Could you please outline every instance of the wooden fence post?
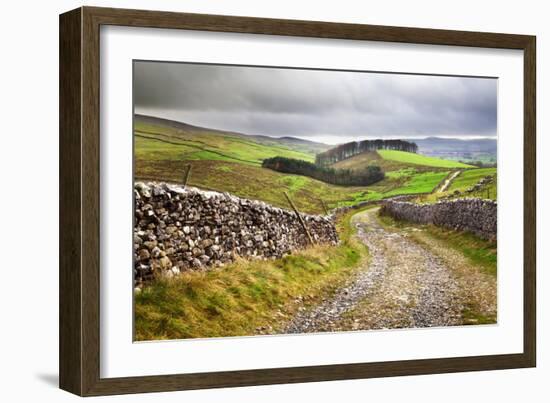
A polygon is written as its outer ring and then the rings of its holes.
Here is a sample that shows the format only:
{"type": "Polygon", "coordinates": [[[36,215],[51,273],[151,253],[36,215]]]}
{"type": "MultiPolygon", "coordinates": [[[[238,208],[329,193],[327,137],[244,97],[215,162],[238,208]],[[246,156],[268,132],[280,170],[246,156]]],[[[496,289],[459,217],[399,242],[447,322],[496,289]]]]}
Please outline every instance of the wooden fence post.
{"type": "Polygon", "coordinates": [[[327,207],[323,199],[319,198],[320,201],[325,212],[325,215],[329,215],[329,212],[327,207]]]}
{"type": "Polygon", "coordinates": [[[295,212],[298,219],[306,234],[311,245],[315,244],[314,243],[314,242],[304,220],[303,219],[292,201],[289,196],[286,192],[283,192],[286,198],[294,211],[295,212]]]}
{"type": "Polygon", "coordinates": [[[187,164],[185,174],[184,173],[183,188],[185,189],[186,186],[188,181],[191,169],[191,164],[187,164]]]}

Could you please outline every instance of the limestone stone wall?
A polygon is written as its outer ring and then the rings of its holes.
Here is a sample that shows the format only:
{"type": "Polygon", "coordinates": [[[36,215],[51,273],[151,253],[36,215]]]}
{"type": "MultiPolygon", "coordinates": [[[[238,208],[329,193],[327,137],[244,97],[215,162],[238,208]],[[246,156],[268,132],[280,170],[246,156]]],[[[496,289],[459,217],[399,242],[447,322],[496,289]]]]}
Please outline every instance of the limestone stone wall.
{"type": "MultiPolygon", "coordinates": [[[[263,202],[239,198],[229,194],[201,190],[194,188],[184,188],[164,183],[148,183],[136,182],[134,189],[135,204],[134,239],[134,277],[137,284],[151,279],[158,275],[172,276],[186,270],[201,270],[226,264],[234,260],[237,256],[253,259],[263,259],[278,258],[309,245],[309,241],[305,232],[294,212],[269,205],[263,202]]],[[[337,244],[338,238],[335,227],[330,217],[301,214],[315,243],[337,244]]]]}
{"type": "Polygon", "coordinates": [[[384,200],[382,213],[388,214],[394,218],[401,220],[406,220],[422,224],[432,224],[456,230],[471,232],[484,239],[492,240],[496,239],[497,229],[497,203],[494,201],[475,198],[463,198],[461,199],[441,201],[434,204],[417,204],[406,201],[394,200],[384,200]]]}

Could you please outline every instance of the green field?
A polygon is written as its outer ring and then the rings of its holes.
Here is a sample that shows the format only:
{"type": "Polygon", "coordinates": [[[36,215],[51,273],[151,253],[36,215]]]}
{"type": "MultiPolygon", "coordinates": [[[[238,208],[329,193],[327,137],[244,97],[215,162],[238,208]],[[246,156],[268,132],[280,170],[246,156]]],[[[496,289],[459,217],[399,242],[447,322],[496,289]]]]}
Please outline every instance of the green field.
{"type": "Polygon", "coordinates": [[[280,155],[284,155],[290,158],[301,159],[312,162],[315,154],[295,150],[282,146],[261,144],[253,141],[244,139],[240,136],[205,131],[201,132],[185,131],[143,123],[138,121],[135,125],[135,144],[136,158],[151,160],[217,160],[238,162],[251,165],[260,165],[264,159],[280,155]]]}
{"type": "Polygon", "coordinates": [[[349,169],[356,170],[361,169],[369,165],[378,165],[390,177],[405,176],[413,174],[416,172],[424,172],[438,170],[446,170],[456,165],[460,165],[460,163],[424,156],[412,153],[396,151],[397,155],[392,152],[386,154],[384,150],[370,151],[361,153],[349,158],[342,160],[331,165],[335,169],[349,169]]]}
{"type": "Polygon", "coordinates": [[[430,193],[448,174],[448,172],[427,172],[425,173],[419,173],[409,178],[403,185],[384,194],[385,197],[404,194],[430,193]]]}
{"type": "Polygon", "coordinates": [[[379,155],[386,160],[393,161],[409,165],[417,165],[441,168],[471,168],[472,166],[462,163],[456,161],[446,160],[438,158],[426,156],[419,154],[393,150],[378,150],[379,155]]]}
{"type": "Polygon", "coordinates": [[[417,169],[410,167],[406,168],[402,168],[397,170],[386,172],[386,177],[392,179],[397,179],[405,177],[410,177],[416,174],[418,171],[417,169]]]}
{"type": "Polygon", "coordinates": [[[426,203],[434,203],[443,198],[451,198],[474,197],[493,200],[496,200],[497,196],[497,168],[479,168],[477,169],[472,169],[464,170],[453,180],[448,188],[445,192],[439,192],[423,195],[418,197],[417,202],[426,203]],[[472,192],[466,192],[466,190],[477,184],[480,180],[487,176],[491,176],[494,180],[490,183],[482,186],[479,190],[472,192]]]}
{"type": "Polygon", "coordinates": [[[156,180],[177,183],[181,183],[186,164],[190,164],[192,168],[189,180],[189,185],[209,190],[228,192],[244,198],[261,200],[280,207],[289,208],[288,202],[285,197],[283,192],[287,192],[300,210],[309,213],[324,213],[320,198],[331,208],[346,205],[352,205],[362,201],[381,199],[381,193],[398,185],[397,182],[382,181],[374,186],[364,187],[347,187],[332,185],[304,176],[286,174],[255,166],[233,162],[214,160],[145,160],[136,158],[135,165],[136,178],[143,180],[156,180]]]}
{"type": "Polygon", "coordinates": [[[463,191],[479,182],[483,178],[486,176],[492,176],[496,175],[497,169],[495,168],[481,168],[479,169],[465,170],[452,182],[448,189],[448,191],[452,192],[456,190],[463,191]]]}
{"type": "MultiPolygon", "coordinates": [[[[466,165],[455,162],[404,152],[383,150],[360,154],[334,164],[334,168],[357,169],[370,165],[379,165],[385,172],[385,179],[371,186],[351,187],[332,185],[304,176],[282,173],[260,167],[263,159],[278,156],[313,161],[316,149],[322,149],[323,145],[290,138],[280,139],[246,135],[199,128],[187,125],[176,127],[144,121],[135,120],[135,177],[139,180],[151,180],[181,183],[188,163],[192,167],[188,185],[205,189],[231,193],[241,197],[260,200],[285,208],[289,207],[283,192],[287,192],[300,210],[307,213],[324,213],[322,201],[330,208],[340,207],[402,194],[430,193],[451,171],[452,167],[466,165]]],[[[452,186],[465,186],[495,170],[475,169],[463,172],[452,186]]]]}

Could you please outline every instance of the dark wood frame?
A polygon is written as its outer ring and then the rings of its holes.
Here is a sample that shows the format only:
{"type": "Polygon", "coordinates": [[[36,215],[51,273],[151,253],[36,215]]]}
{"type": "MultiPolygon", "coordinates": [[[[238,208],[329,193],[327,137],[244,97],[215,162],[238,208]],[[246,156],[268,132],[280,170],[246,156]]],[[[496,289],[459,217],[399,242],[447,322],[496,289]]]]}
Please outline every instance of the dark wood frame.
{"type": "Polygon", "coordinates": [[[84,396],[270,384],[338,380],[376,377],[533,367],[536,363],[536,260],[536,142],[535,138],[536,90],[536,40],[534,36],[319,22],[100,8],[84,7],[60,15],[60,335],[60,388],[84,396]],[[118,378],[100,378],[99,345],[100,324],[99,311],[99,189],[99,107],[99,38],[101,25],[113,25],[328,38],[511,49],[524,50],[524,351],[520,354],[513,354],[334,365],[118,378]]]}

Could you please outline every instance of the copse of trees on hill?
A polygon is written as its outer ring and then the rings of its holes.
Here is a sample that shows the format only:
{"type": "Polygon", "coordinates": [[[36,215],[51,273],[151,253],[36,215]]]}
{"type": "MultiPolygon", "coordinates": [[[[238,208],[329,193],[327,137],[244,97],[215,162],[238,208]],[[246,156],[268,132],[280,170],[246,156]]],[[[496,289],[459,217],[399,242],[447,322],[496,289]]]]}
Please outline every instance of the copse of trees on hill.
{"type": "Polygon", "coordinates": [[[365,140],[357,142],[351,142],[339,145],[322,153],[317,154],[315,163],[320,166],[324,166],[329,165],[354,156],[367,151],[373,151],[382,149],[387,150],[395,150],[415,153],[418,151],[418,147],[415,143],[402,140],[386,140],[378,139],[376,140],[365,140]]]}
{"type": "Polygon", "coordinates": [[[324,167],[302,160],[281,157],[277,156],[263,160],[262,167],[285,173],[295,174],[307,176],[328,183],[345,186],[365,186],[370,185],[383,179],[385,175],[379,166],[369,166],[361,170],[339,169],[324,167]]]}

